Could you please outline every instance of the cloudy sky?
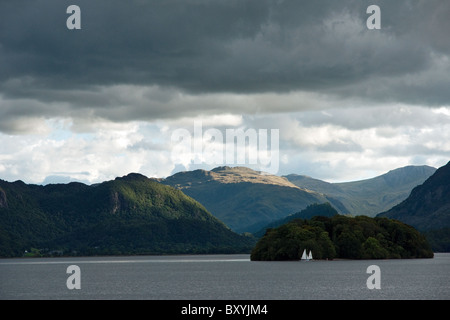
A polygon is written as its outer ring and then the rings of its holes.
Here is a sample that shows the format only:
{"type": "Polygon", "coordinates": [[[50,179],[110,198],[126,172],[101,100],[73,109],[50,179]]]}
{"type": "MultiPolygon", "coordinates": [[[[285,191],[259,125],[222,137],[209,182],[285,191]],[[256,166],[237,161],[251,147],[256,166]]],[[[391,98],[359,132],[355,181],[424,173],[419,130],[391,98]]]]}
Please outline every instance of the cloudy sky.
{"type": "MultiPolygon", "coordinates": [[[[450,2],[446,0],[409,1],[321,0],[85,0],[0,0],[0,179],[9,181],[22,180],[28,183],[42,183],[75,180],[91,183],[107,180],[133,172],[139,172],[150,177],[166,177],[178,171],[235,164],[223,158],[223,164],[207,162],[210,150],[226,150],[226,130],[279,133],[277,174],[298,173],[329,181],[345,181],[369,178],[406,165],[442,166],[450,160],[450,2]],[[368,29],[366,23],[371,14],[365,11],[373,3],[381,9],[381,29],[368,29]],[[72,15],[65,10],[74,3],[81,9],[80,29],[68,30],[66,22],[72,15]],[[173,140],[173,134],[181,131],[191,133],[192,152],[180,152],[179,147],[188,140],[173,140]],[[205,132],[223,133],[209,139],[205,132]],[[194,150],[199,143],[203,148],[200,154],[194,150]],[[197,135],[200,123],[203,135],[197,135]]],[[[249,152],[266,151],[248,141],[249,152]]]]}

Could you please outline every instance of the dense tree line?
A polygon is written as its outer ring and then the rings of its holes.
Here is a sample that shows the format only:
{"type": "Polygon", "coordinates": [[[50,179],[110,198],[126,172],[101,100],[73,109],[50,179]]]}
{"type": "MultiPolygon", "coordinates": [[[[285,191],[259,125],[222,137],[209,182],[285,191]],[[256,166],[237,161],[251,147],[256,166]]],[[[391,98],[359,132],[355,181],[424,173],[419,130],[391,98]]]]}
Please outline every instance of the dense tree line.
{"type": "Polygon", "coordinates": [[[337,258],[350,259],[378,259],[401,258],[433,258],[433,253],[430,246],[425,237],[414,228],[399,221],[386,218],[372,218],[365,216],[350,217],[339,215],[331,217],[316,216],[310,219],[295,219],[276,228],[268,229],[265,234],[258,242],[252,251],[251,260],[299,260],[304,249],[312,251],[314,259],[333,259],[337,258]]]}

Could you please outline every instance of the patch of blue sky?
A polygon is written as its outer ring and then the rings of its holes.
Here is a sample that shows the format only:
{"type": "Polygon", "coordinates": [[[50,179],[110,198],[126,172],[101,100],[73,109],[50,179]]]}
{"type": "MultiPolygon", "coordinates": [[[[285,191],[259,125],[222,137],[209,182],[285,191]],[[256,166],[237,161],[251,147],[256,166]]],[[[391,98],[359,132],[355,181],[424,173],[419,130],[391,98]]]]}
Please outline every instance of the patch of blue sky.
{"type": "Polygon", "coordinates": [[[87,141],[93,141],[95,134],[91,132],[75,132],[71,130],[72,124],[70,121],[59,119],[46,119],[46,124],[50,129],[50,133],[48,134],[47,139],[55,141],[66,141],[70,139],[79,139],[87,141]]]}

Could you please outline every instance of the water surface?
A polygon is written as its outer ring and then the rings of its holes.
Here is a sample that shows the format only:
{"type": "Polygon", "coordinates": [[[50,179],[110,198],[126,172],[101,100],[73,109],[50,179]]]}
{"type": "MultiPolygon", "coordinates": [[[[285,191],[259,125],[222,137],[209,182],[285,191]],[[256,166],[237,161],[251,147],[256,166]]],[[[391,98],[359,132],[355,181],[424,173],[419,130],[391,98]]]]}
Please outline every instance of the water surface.
{"type": "Polygon", "coordinates": [[[262,262],[250,261],[249,255],[150,256],[126,257],[43,258],[21,259],[0,259],[0,299],[127,299],[176,300],[292,300],[325,299],[329,300],[354,299],[450,299],[450,253],[435,254],[434,259],[378,260],[356,260],[293,262],[262,262]],[[381,289],[368,290],[366,282],[370,275],[366,272],[369,265],[379,265],[381,272],[381,289]],[[80,269],[81,289],[68,290],[66,283],[67,279],[70,275],[65,272],[70,265],[77,265],[80,269]]]}

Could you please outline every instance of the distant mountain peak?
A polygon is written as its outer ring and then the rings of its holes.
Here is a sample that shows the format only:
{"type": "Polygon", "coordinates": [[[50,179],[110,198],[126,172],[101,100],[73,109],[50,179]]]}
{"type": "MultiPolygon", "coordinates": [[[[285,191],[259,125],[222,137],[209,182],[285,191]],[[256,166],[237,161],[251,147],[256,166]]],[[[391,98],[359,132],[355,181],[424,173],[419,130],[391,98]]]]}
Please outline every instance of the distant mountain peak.
{"type": "Polygon", "coordinates": [[[411,182],[415,180],[419,176],[431,176],[436,170],[436,168],[427,165],[419,166],[410,165],[392,170],[381,176],[385,181],[388,185],[393,186],[399,185],[411,182]]]}
{"type": "Polygon", "coordinates": [[[274,219],[278,219],[304,208],[310,204],[330,201],[325,195],[296,186],[285,178],[244,167],[228,167],[224,166],[215,168],[209,171],[199,170],[180,172],[165,179],[161,182],[181,190],[204,205],[209,211],[237,232],[248,232],[255,231],[274,219]]]}
{"type": "Polygon", "coordinates": [[[266,173],[261,171],[257,171],[250,168],[237,166],[238,167],[220,166],[222,167],[217,167],[209,171],[200,169],[192,171],[186,171],[177,173],[165,180],[170,181],[177,180],[177,186],[180,187],[191,185],[200,182],[214,181],[226,184],[237,183],[245,183],[268,184],[288,187],[298,189],[303,189],[290,182],[286,178],[266,173]]]}
{"type": "Polygon", "coordinates": [[[334,204],[341,213],[350,213],[356,215],[363,215],[374,216],[380,212],[384,211],[399,203],[406,198],[414,187],[421,184],[436,171],[436,168],[424,165],[422,166],[409,166],[398,168],[376,177],[364,180],[336,183],[330,183],[303,175],[299,175],[293,174],[285,176],[288,180],[298,186],[322,193],[337,199],[342,202],[343,206],[338,206],[334,204]]]}
{"type": "Polygon", "coordinates": [[[265,174],[260,171],[257,171],[247,167],[239,166],[232,167],[228,166],[220,166],[210,170],[213,172],[251,172],[255,173],[256,172],[261,174],[265,174]]]}
{"type": "Polygon", "coordinates": [[[218,167],[217,167],[209,171],[217,172],[222,171],[228,171],[238,168],[236,167],[232,168],[234,167],[224,166],[220,166],[218,167]]]}
{"type": "Polygon", "coordinates": [[[450,227],[450,161],[445,166],[438,168],[433,175],[428,178],[424,183],[415,187],[404,201],[385,212],[378,214],[384,216],[402,221],[422,230],[436,229],[446,227],[450,227]]]}
{"type": "Polygon", "coordinates": [[[138,173],[130,173],[126,175],[121,177],[118,177],[114,180],[125,180],[129,181],[136,180],[148,180],[149,178],[142,174],[138,173]]]}

